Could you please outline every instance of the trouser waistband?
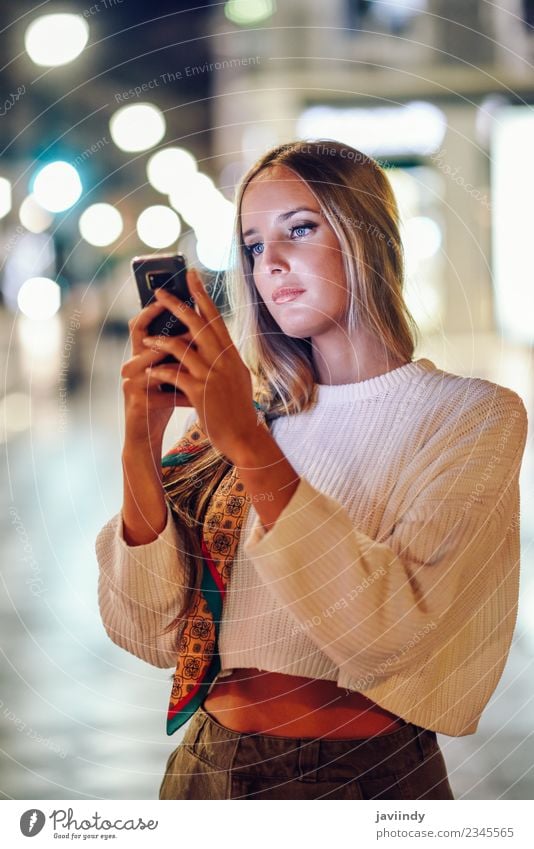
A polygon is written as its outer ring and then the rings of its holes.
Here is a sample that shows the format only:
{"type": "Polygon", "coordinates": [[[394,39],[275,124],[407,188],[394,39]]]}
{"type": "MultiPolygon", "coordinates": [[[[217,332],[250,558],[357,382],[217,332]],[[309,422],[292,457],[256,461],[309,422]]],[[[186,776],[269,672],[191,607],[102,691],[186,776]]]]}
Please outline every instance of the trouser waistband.
{"type": "Polygon", "coordinates": [[[194,751],[195,755],[219,770],[245,771],[248,775],[257,774],[263,777],[274,777],[298,775],[310,780],[320,780],[321,772],[327,771],[329,778],[339,780],[383,769],[389,773],[396,770],[404,772],[411,766],[415,766],[436,749],[436,733],[409,723],[390,733],[361,738],[334,739],[330,738],[297,738],[235,731],[225,727],[200,706],[194,715],[183,739],[183,743],[194,751]]]}

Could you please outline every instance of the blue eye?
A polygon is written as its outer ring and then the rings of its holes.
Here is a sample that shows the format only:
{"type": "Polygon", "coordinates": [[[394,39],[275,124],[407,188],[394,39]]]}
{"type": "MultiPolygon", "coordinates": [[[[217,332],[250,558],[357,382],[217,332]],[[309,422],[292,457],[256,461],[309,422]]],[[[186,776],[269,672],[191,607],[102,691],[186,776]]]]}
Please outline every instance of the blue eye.
{"type": "Polygon", "coordinates": [[[245,252],[250,256],[257,256],[258,254],[255,250],[257,247],[261,247],[262,251],[263,249],[263,244],[259,242],[251,245],[243,245],[245,252]]]}
{"type": "Polygon", "coordinates": [[[291,228],[291,233],[295,233],[296,231],[309,230],[313,229],[315,225],[311,224],[303,224],[301,225],[296,225],[295,227],[291,228]]]}
{"type": "MultiPolygon", "coordinates": [[[[302,231],[313,231],[318,225],[312,222],[307,222],[300,225],[296,225],[290,228],[290,232],[291,238],[294,238],[295,233],[298,240],[303,236],[307,235],[308,233],[302,231]]],[[[259,256],[263,251],[263,243],[259,242],[249,245],[243,244],[243,247],[248,256],[254,257],[259,256]]]]}
{"type": "Polygon", "coordinates": [[[298,233],[298,231],[301,231],[297,236],[298,240],[303,236],[305,236],[309,233],[303,231],[312,231],[316,229],[318,225],[313,222],[303,222],[302,224],[293,226],[290,230],[291,235],[298,233]]]}

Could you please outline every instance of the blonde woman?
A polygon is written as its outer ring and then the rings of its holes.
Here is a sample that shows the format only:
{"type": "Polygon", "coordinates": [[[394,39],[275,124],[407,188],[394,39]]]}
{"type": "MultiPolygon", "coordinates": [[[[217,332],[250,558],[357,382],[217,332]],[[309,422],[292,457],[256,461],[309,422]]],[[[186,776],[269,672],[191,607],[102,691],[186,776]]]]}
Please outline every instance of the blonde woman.
{"type": "Polygon", "coordinates": [[[238,189],[233,264],[224,281],[231,309],[226,322],[195,272],[187,276],[192,299],[185,306],[165,292],[131,321],[132,355],[123,367],[126,425],[123,451],[124,499],[121,511],[104,526],[97,539],[100,609],[106,632],[117,645],[159,668],[176,667],[167,724],[169,735],[188,720],[183,738],[168,758],[160,799],[454,799],[436,734],[472,735],[502,673],[511,642],[517,607],[519,554],[519,473],[528,423],[523,402],[515,392],[485,380],[448,374],[426,358],[414,359],[416,328],[403,299],[403,264],[397,208],[387,176],[374,160],[347,146],[323,139],[283,145],[267,152],[245,175],[238,189]],[[147,338],[147,324],[165,306],[189,327],[182,338],[147,338]],[[193,407],[177,447],[161,460],[163,436],[174,406],[193,407]],[[162,382],[173,384],[177,393],[160,392],[162,382]],[[157,365],[170,352],[178,363],[157,365]]]}

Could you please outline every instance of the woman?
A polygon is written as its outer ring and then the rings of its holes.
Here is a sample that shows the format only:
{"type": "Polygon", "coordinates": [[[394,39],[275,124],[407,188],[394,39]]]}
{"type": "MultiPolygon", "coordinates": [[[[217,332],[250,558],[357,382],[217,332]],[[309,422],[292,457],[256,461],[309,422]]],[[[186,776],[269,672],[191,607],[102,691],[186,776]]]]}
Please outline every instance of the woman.
{"type": "Polygon", "coordinates": [[[131,322],[132,356],[123,366],[126,424],[123,453],[124,495],[123,510],[103,527],[97,541],[100,610],[106,631],[115,643],[157,667],[176,667],[168,717],[168,734],[192,717],[182,742],[169,757],[159,798],[454,799],[435,732],[456,736],[472,734],[502,672],[514,629],[518,589],[518,476],[528,427],[525,408],[517,393],[488,381],[448,374],[426,359],[413,360],[416,328],[402,297],[403,267],[396,203],[384,170],[359,151],[329,140],[290,143],[269,151],[245,175],[238,190],[233,269],[226,278],[232,321],[228,327],[196,273],[187,274],[191,300],[184,306],[164,291],[131,322]],[[182,338],[147,338],[147,325],[164,306],[189,326],[182,338]],[[162,438],[174,406],[194,407],[177,447],[161,460],[162,438]],[[177,394],[159,392],[162,381],[174,385],[177,394]],[[179,363],[157,366],[171,352],[179,363]]]}

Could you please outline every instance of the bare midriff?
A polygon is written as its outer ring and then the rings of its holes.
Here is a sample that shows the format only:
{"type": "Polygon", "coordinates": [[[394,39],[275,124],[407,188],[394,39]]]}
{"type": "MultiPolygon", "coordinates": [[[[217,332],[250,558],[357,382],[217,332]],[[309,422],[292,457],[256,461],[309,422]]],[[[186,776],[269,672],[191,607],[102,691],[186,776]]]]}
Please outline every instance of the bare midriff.
{"type": "Polygon", "coordinates": [[[333,739],[358,738],[390,733],[403,726],[404,722],[397,716],[382,708],[362,694],[339,688],[335,681],[308,678],[249,668],[234,669],[230,675],[216,680],[211,691],[204,700],[203,707],[218,723],[233,731],[287,737],[324,737],[333,739]]]}

